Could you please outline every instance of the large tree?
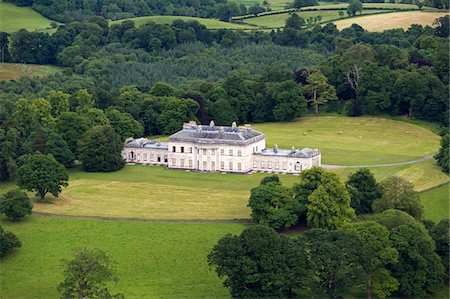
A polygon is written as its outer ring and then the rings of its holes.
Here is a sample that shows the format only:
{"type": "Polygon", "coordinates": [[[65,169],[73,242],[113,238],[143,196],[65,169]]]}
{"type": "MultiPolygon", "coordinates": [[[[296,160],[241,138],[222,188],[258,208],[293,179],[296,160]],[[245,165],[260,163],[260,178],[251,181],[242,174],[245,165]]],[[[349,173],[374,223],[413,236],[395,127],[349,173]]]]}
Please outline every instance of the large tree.
{"type": "Polygon", "coordinates": [[[448,219],[444,219],[446,220],[442,220],[431,228],[429,231],[430,235],[435,242],[436,246],[435,252],[439,255],[445,268],[445,272],[448,280],[450,261],[449,257],[450,241],[450,224],[448,219]]]}
{"type": "Polygon", "coordinates": [[[73,112],[65,112],[57,119],[56,126],[58,132],[67,143],[72,153],[77,153],[77,143],[78,141],[88,129],[87,121],[85,117],[77,114],[73,112]]]}
{"type": "Polygon", "coordinates": [[[313,167],[312,169],[305,170],[300,173],[300,179],[299,183],[294,184],[293,189],[295,199],[299,202],[299,218],[302,220],[306,220],[306,216],[308,203],[308,198],[318,187],[322,183],[322,179],[326,172],[323,168],[319,167],[313,167]]]}
{"type": "Polygon", "coordinates": [[[53,196],[57,197],[61,192],[63,187],[67,187],[68,185],[69,175],[64,166],[57,161],[51,154],[45,155],[40,153],[29,155],[24,155],[19,158],[19,167],[17,170],[17,183],[19,187],[32,192],[36,191],[40,199],[43,200],[46,194],[50,192],[53,196]]]}
{"type": "Polygon", "coordinates": [[[62,264],[64,279],[57,288],[61,295],[61,298],[124,298],[123,294],[111,294],[107,287],[110,282],[117,282],[118,280],[114,264],[106,253],[99,249],[80,248],[74,251],[72,260],[62,260],[62,264]]]}
{"type": "Polygon", "coordinates": [[[380,298],[384,298],[388,296],[397,289],[399,284],[397,280],[391,276],[386,266],[397,263],[398,253],[389,240],[389,232],[387,228],[375,222],[358,222],[347,226],[346,230],[357,236],[361,242],[359,248],[355,254],[356,258],[356,264],[360,266],[365,274],[366,278],[367,294],[368,299],[372,298],[372,293],[374,293],[380,298]]]}
{"type": "Polygon", "coordinates": [[[0,198],[0,213],[4,213],[9,219],[13,220],[17,220],[31,214],[33,206],[30,201],[29,197],[25,192],[18,190],[11,190],[1,197],[0,198]]]}
{"type": "Polygon", "coordinates": [[[433,157],[436,159],[437,163],[442,169],[442,171],[448,174],[449,172],[449,135],[447,132],[441,139],[440,143],[441,147],[440,146],[439,152],[433,157]]]}
{"type": "Polygon", "coordinates": [[[221,238],[208,256],[208,264],[214,267],[219,277],[225,279],[223,285],[228,287],[233,298],[282,298],[291,297],[294,289],[300,289],[311,275],[308,271],[306,265],[307,259],[303,249],[296,245],[293,239],[277,233],[271,228],[257,225],[248,227],[238,236],[229,234],[221,238]]]}
{"type": "Polygon", "coordinates": [[[423,207],[419,198],[419,194],[415,191],[412,183],[398,176],[391,176],[381,182],[382,197],[374,201],[372,207],[376,214],[388,209],[398,209],[406,212],[419,220],[423,214],[423,207]]]}
{"type": "Polygon", "coordinates": [[[275,229],[287,228],[297,223],[298,216],[297,214],[298,206],[298,202],[293,198],[291,190],[281,185],[281,183],[276,181],[268,182],[264,178],[259,186],[252,189],[248,205],[252,210],[252,219],[256,222],[265,225],[267,225],[275,229]]]}
{"type": "Polygon", "coordinates": [[[111,126],[97,126],[92,128],[83,136],[79,142],[79,158],[83,165],[83,167],[86,171],[99,172],[106,172],[115,171],[121,169],[125,163],[122,157],[123,143],[120,137],[111,126]]]}
{"type": "Polygon", "coordinates": [[[370,170],[364,168],[350,174],[346,183],[346,186],[350,194],[351,202],[351,207],[355,209],[356,214],[364,214],[372,212],[372,205],[373,201],[380,198],[382,194],[379,186],[370,170]]]}
{"type": "Polygon", "coordinates": [[[326,173],[322,179],[322,183],[317,188],[317,189],[308,196],[307,215],[307,223],[309,227],[331,229],[335,229],[351,221],[355,216],[355,212],[350,206],[350,196],[344,185],[336,174],[332,173],[326,173]]]}
{"type": "Polygon", "coordinates": [[[0,224],[0,257],[2,258],[12,251],[15,248],[21,247],[21,243],[19,239],[12,232],[4,231],[3,227],[0,224]]]}
{"type": "Polygon", "coordinates": [[[354,16],[359,12],[361,13],[363,9],[363,5],[362,5],[361,1],[357,0],[349,0],[347,10],[348,15],[350,16],[354,16]]]}
{"type": "Polygon", "coordinates": [[[310,70],[306,79],[306,83],[304,86],[305,91],[308,95],[308,101],[312,103],[316,114],[319,112],[319,105],[325,104],[329,101],[338,99],[336,93],[335,87],[327,83],[328,79],[322,73],[320,70],[310,70]]]}

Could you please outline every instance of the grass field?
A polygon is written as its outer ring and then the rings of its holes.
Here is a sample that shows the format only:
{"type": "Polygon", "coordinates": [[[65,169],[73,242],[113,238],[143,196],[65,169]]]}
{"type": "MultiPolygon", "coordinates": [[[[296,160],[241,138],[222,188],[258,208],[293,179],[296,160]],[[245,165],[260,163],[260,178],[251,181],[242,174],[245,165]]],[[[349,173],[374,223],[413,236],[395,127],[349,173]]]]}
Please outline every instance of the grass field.
{"type": "Polygon", "coordinates": [[[125,298],[229,298],[228,290],[222,287],[222,283],[214,271],[208,268],[206,257],[217,240],[227,233],[239,234],[245,225],[237,224],[213,224],[159,223],[142,223],[62,219],[32,216],[19,223],[1,222],[5,229],[14,232],[23,243],[22,247],[0,262],[0,273],[1,298],[58,298],[56,287],[61,280],[60,259],[69,257],[71,249],[80,246],[90,246],[105,250],[117,264],[117,270],[120,281],[113,289],[124,293],[125,298]]]}
{"type": "Polygon", "coordinates": [[[449,190],[449,185],[448,183],[439,187],[428,190],[421,193],[420,196],[421,201],[424,206],[424,217],[437,223],[438,222],[443,219],[449,219],[449,203],[450,199],[449,190]]]}
{"type": "Polygon", "coordinates": [[[404,122],[381,118],[371,117],[363,117],[353,118],[337,116],[325,116],[321,117],[304,117],[294,122],[253,124],[253,128],[262,132],[267,136],[266,146],[271,147],[276,143],[280,148],[303,147],[320,148],[322,152],[322,163],[326,164],[349,165],[364,165],[399,162],[411,160],[436,152],[439,147],[439,136],[419,126],[404,122]],[[340,130],[344,133],[339,134],[340,130]]]}
{"type": "MultiPolygon", "coordinates": [[[[271,9],[274,10],[281,10],[285,8],[286,6],[287,5],[293,2],[293,0],[268,0],[271,9]]],[[[232,2],[234,2],[238,4],[244,4],[247,6],[251,6],[257,3],[259,3],[262,7],[263,1],[264,0],[236,0],[232,2]]]]}
{"type": "Polygon", "coordinates": [[[140,26],[145,24],[149,22],[153,22],[163,24],[171,24],[175,20],[180,19],[186,21],[197,21],[205,26],[209,29],[256,29],[256,27],[248,25],[225,22],[214,19],[201,18],[182,16],[148,16],[144,17],[139,17],[114,21],[110,21],[110,25],[113,24],[118,24],[126,20],[131,20],[135,22],[136,26],[140,26]]]}
{"type": "Polygon", "coordinates": [[[4,32],[12,32],[17,31],[23,28],[31,31],[44,29],[49,28],[52,21],[46,18],[37,12],[28,7],[20,7],[6,2],[0,1],[0,30],[4,32]]]}
{"type": "MultiPolygon", "coordinates": [[[[375,9],[380,8],[387,9],[385,8],[396,9],[417,9],[419,8],[415,5],[411,4],[397,3],[363,3],[363,8],[366,9],[375,9]]],[[[316,9],[321,9],[325,8],[329,9],[333,8],[334,9],[338,8],[342,9],[346,9],[348,5],[348,3],[338,3],[320,2],[318,6],[310,6],[302,8],[301,10],[316,9]]]]}
{"type": "MultiPolygon", "coordinates": [[[[285,26],[286,20],[290,17],[291,13],[284,13],[282,14],[276,14],[256,17],[243,20],[245,23],[254,25],[262,27],[273,28],[280,28],[285,26]]],[[[311,17],[315,17],[320,15],[322,17],[321,22],[324,22],[340,18],[338,10],[324,10],[320,11],[302,11],[295,13],[306,20],[311,17]]],[[[387,12],[385,9],[384,11],[378,10],[364,10],[362,14],[372,14],[382,12],[387,12]]]]}
{"type": "Polygon", "coordinates": [[[61,69],[55,66],[45,65],[19,64],[11,63],[0,63],[0,80],[8,80],[17,79],[23,77],[42,77],[57,73],[61,69]]]}
{"type": "Polygon", "coordinates": [[[383,31],[388,29],[399,28],[408,29],[412,24],[427,25],[432,25],[435,19],[450,14],[447,12],[430,12],[410,11],[408,12],[398,12],[387,14],[380,14],[372,16],[364,16],[353,18],[336,21],[334,22],[339,30],[349,27],[355,23],[361,26],[368,31],[383,31]]]}

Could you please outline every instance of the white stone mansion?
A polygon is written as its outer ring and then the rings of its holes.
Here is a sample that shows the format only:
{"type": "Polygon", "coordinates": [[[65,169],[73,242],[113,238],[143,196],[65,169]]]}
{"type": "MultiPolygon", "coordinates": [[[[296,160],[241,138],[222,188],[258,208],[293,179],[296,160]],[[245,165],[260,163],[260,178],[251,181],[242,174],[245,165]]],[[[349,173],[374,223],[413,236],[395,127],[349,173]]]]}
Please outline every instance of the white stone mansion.
{"type": "Polygon", "coordinates": [[[293,148],[291,150],[279,149],[276,145],[271,149],[266,149],[265,135],[253,129],[248,125],[237,127],[235,122],[231,127],[215,126],[212,120],[209,126],[196,124],[192,121],[184,124],[182,130],[170,136],[167,142],[159,142],[144,138],[135,139],[130,138],[125,141],[123,156],[127,163],[154,165],[164,165],[171,169],[178,169],[211,172],[229,172],[238,173],[261,172],[295,174],[312,167],[321,165],[321,152],[317,149],[304,148],[300,150],[293,148]]]}

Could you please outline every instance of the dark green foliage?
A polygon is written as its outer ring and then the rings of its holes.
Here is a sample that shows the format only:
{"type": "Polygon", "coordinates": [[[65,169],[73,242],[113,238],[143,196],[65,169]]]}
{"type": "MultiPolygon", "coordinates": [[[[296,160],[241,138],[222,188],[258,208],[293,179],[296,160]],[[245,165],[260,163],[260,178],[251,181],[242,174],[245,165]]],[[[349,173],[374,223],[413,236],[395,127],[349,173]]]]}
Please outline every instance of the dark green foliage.
{"type": "Polygon", "coordinates": [[[106,115],[111,125],[120,136],[124,140],[129,137],[141,137],[144,132],[142,124],[135,120],[129,113],[121,112],[119,110],[112,108],[108,108],[106,111],[106,115]]]}
{"type": "Polygon", "coordinates": [[[111,294],[107,287],[109,282],[117,283],[118,280],[114,264],[106,253],[99,249],[80,248],[74,251],[72,260],[62,260],[62,267],[64,276],[64,280],[59,284],[57,288],[61,295],[61,298],[124,298],[123,294],[111,294]]]}
{"type": "Polygon", "coordinates": [[[270,182],[262,182],[259,186],[252,189],[248,205],[252,210],[251,216],[254,221],[260,224],[266,225],[276,229],[287,228],[295,224],[298,218],[297,214],[298,206],[292,195],[291,190],[281,185],[281,183],[276,181],[272,181],[270,182]]]}
{"type": "Polygon", "coordinates": [[[77,143],[78,141],[88,129],[87,121],[86,118],[73,112],[65,112],[56,120],[56,128],[58,132],[64,139],[67,143],[72,153],[77,153],[77,143]]]}
{"type": "Polygon", "coordinates": [[[447,279],[448,281],[449,270],[450,258],[449,260],[450,234],[450,224],[448,219],[444,219],[446,220],[442,220],[428,230],[430,235],[434,241],[436,245],[435,251],[441,259],[444,266],[447,279]]]}
{"type": "Polygon", "coordinates": [[[440,142],[441,146],[438,153],[433,157],[436,159],[438,165],[442,168],[442,171],[448,174],[449,172],[449,134],[447,133],[442,137],[440,142]]]}
{"type": "Polygon", "coordinates": [[[69,175],[64,166],[57,161],[55,159],[51,154],[45,155],[40,153],[29,155],[24,155],[19,158],[19,167],[17,170],[17,182],[18,186],[31,192],[36,191],[40,199],[43,200],[46,194],[49,192],[56,197],[61,193],[63,187],[68,186],[69,175]]]}
{"type": "Polygon", "coordinates": [[[377,222],[381,224],[391,230],[401,225],[412,224],[416,224],[417,220],[414,217],[403,211],[394,209],[389,209],[380,213],[371,215],[367,220],[372,220],[377,222]]]}
{"type": "Polygon", "coordinates": [[[433,25],[437,25],[435,28],[436,35],[440,37],[449,37],[449,28],[450,24],[449,19],[450,21],[450,16],[448,15],[436,19],[436,20],[433,25]]]}
{"type": "Polygon", "coordinates": [[[270,175],[272,176],[267,176],[262,179],[260,183],[260,185],[265,185],[269,183],[280,183],[281,185],[280,180],[278,175],[270,175]]]}
{"type": "Polygon", "coordinates": [[[362,3],[358,0],[349,0],[349,4],[347,8],[347,12],[349,16],[354,16],[359,12],[361,13],[363,9],[363,7],[362,3]]]}
{"type": "Polygon", "coordinates": [[[163,105],[162,111],[157,120],[158,123],[161,128],[161,132],[166,135],[172,134],[178,131],[182,128],[183,123],[192,120],[196,120],[195,114],[196,114],[199,108],[198,103],[191,99],[180,99],[173,97],[168,97],[163,105]]]}
{"type": "Polygon", "coordinates": [[[0,224],[0,257],[2,258],[8,254],[15,248],[21,247],[22,244],[18,238],[11,232],[4,231],[3,227],[0,224]]]}
{"type": "Polygon", "coordinates": [[[79,160],[82,162],[84,170],[92,172],[109,172],[121,169],[125,163],[122,155],[123,143],[120,137],[111,126],[96,126],[87,131],[85,135],[79,140],[79,160]]]}
{"type": "Polygon", "coordinates": [[[417,219],[421,219],[423,212],[423,207],[419,198],[419,194],[415,191],[412,184],[408,181],[400,177],[393,176],[384,180],[380,183],[382,192],[382,198],[373,201],[372,208],[375,213],[379,213],[385,210],[392,209],[396,209],[404,211],[411,215],[417,219]]]}
{"type": "Polygon", "coordinates": [[[310,263],[308,266],[314,274],[309,285],[311,292],[316,296],[310,296],[321,298],[328,296],[328,298],[339,298],[343,296],[349,287],[353,286],[359,282],[356,279],[358,273],[355,265],[357,252],[361,245],[361,243],[355,235],[341,229],[330,231],[322,229],[311,229],[298,238],[298,243],[306,247],[310,257],[310,263]]]}
{"type": "Polygon", "coordinates": [[[318,167],[314,167],[310,169],[300,172],[300,183],[294,184],[293,189],[295,199],[299,202],[299,214],[301,218],[306,218],[307,208],[308,202],[308,198],[318,187],[322,182],[322,178],[325,173],[325,169],[318,167]]]}
{"type": "Polygon", "coordinates": [[[286,28],[290,28],[298,30],[300,30],[306,23],[304,19],[298,16],[298,14],[294,13],[290,15],[290,16],[286,21],[285,29],[286,28]]]}
{"type": "Polygon", "coordinates": [[[0,62],[5,62],[9,61],[10,57],[9,46],[9,34],[6,32],[0,32],[0,62]]]}
{"type": "Polygon", "coordinates": [[[225,277],[224,286],[228,287],[233,298],[284,298],[291,297],[294,289],[299,289],[304,285],[309,275],[306,265],[307,259],[302,248],[299,248],[291,238],[278,234],[272,229],[262,226],[250,226],[243,231],[240,236],[227,235],[220,239],[208,256],[208,264],[214,267],[219,277],[225,277]]]}
{"type": "Polygon", "coordinates": [[[300,86],[293,80],[283,81],[285,82],[275,83],[272,84],[269,89],[268,94],[273,100],[274,105],[272,110],[275,121],[290,121],[298,117],[306,111],[306,101],[303,95],[303,92],[300,86]]]}
{"type": "Polygon", "coordinates": [[[398,294],[406,297],[423,298],[430,294],[437,288],[443,286],[444,268],[438,255],[434,252],[435,248],[434,242],[423,227],[417,224],[405,224],[392,229],[390,236],[393,245],[399,253],[399,258],[398,263],[390,267],[391,273],[400,282],[398,294]]]}
{"type": "Polygon", "coordinates": [[[156,82],[152,87],[150,91],[150,93],[156,96],[173,96],[175,92],[175,89],[170,85],[166,83],[162,82],[156,82]]]}
{"type": "Polygon", "coordinates": [[[20,63],[53,64],[56,59],[56,46],[49,34],[40,32],[28,32],[27,30],[21,29],[11,35],[11,57],[12,61],[20,63]]]}
{"type": "Polygon", "coordinates": [[[295,8],[300,8],[308,6],[314,6],[319,5],[318,1],[316,0],[295,0],[293,4],[291,5],[295,8]]]}
{"type": "Polygon", "coordinates": [[[10,219],[14,221],[24,217],[27,215],[31,215],[33,205],[32,205],[28,196],[25,192],[18,190],[12,190],[3,195],[0,199],[0,212],[6,215],[10,219]]]}
{"type": "Polygon", "coordinates": [[[351,207],[355,209],[355,214],[364,214],[372,212],[372,205],[373,201],[380,198],[382,194],[379,184],[376,181],[372,173],[367,169],[360,169],[354,173],[350,174],[346,183],[346,186],[350,194],[351,202],[351,207]]]}
{"type": "Polygon", "coordinates": [[[67,168],[73,167],[75,160],[75,155],[70,149],[66,141],[60,135],[56,133],[52,133],[49,137],[48,142],[47,140],[46,147],[44,153],[47,154],[52,154],[57,161],[62,164],[67,168]]]}

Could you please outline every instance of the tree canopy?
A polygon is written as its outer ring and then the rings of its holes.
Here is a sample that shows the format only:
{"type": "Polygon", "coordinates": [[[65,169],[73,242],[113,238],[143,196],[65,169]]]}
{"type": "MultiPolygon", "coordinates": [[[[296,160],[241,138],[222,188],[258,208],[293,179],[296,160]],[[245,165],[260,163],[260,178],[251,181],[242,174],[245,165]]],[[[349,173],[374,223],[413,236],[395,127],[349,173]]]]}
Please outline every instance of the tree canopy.
{"type": "Polygon", "coordinates": [[[33,206],[30,201],[29,197],[25,192],[18,190],[12,190],[0,197],[0,213],[4,213],[9,219],[13,220],[17,220],[31,214],[33,206]]]}

